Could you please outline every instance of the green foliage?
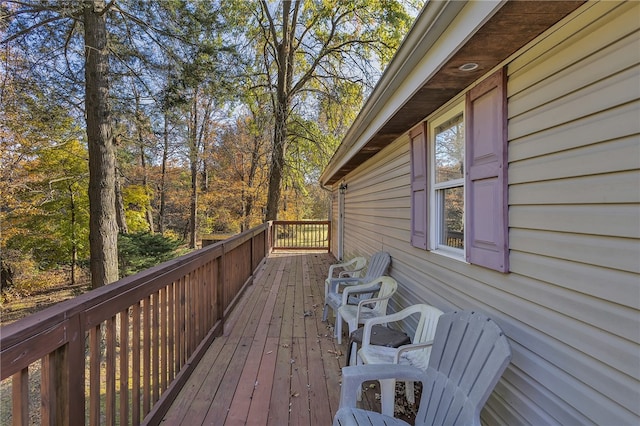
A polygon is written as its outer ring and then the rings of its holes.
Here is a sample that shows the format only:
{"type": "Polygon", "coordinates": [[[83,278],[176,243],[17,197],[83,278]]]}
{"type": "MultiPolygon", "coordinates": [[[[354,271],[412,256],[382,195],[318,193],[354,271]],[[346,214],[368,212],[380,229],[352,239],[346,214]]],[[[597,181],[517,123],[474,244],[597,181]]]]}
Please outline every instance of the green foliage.
{"type": "Polygon", "coordinates": [[[145,232],[140,233],[126,234],[120,234],[118,240],[120,277],[124,277],[136,273],[176,257],[176,251],[180,245],[180,241],[176,239],[158,234],[152,234],[145,232]]]}
{"type": "MultiPolygon", "coordinates": [[[[318,178],[418,11],[422,0],[305,0],[296,3],[274,2],[188,0],[105,2],[110,55],[110,101],[125,219],[132,235],[120,237],[122,276],[170,258],[175,237],[165,249],[149,232],[151,222],[165,234],[186,238],[190,230],[191,167],[200,180],[197,185],[197,233],[237,232],[263,222],[268,190],[269,166],[277,162],[273,160],[277,110],[285,110],[284,137],[282,196],[284,216],[291,219],[327,218],[328,196],[317,184],[318,178]],[[290,48],[291,56],[282,62],[276,55],[282,47],[290,48]],[[288,80],[280,88],[278,77],[288,80]],[[296,14],[285,8],[299,8],[296,14]]],[[[0,96],[0,198],[0,253],[12,250],[14,264],[21,264],[20,280],[36,285],[40,273],[73,263],[74,253],[80,264],[89,259],[88,175],[84,112],[79,106],[84,95],[83,25],[78,18],[84,3],[37,1],[0,6],[7,18],[0,25],[6,46],[0,54],[0,71],[5,81],[0,96]],[[34,268],[32,277],[25,271],[34,268]]]]}
{"type": "Polygon", "coordinates": [[[88,246],[89,211],[87,192],[88,168],[86,160],[86,149],[77,139],[55,147],[37,150],[30,161],[23,163],[23,169],[26,174],[25,188],[15,193],[16,197],[14,208],[5,214],[5,222],[12,228],[5,242],[7,248],[30,253],[41,268],[48,268],[71,263],[74,249],[81,260],[89,257],[88,246]]]}
{"type": "Polygon", "coordinates": [[[129,232],[134,233],[149,232],[149,225],[145,217],[147,209],[150,204],[149,196],[152,194],[141,185],[130,185],[122,188],[123,196],[123,201],[125,205],[125,215],[129,232]]]}

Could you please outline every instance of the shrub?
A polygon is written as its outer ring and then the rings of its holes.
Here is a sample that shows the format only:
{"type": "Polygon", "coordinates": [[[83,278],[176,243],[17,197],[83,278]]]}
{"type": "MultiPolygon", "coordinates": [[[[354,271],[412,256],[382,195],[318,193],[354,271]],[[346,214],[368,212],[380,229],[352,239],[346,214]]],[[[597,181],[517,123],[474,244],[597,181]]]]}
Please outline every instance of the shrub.
{"type": "Polygon", "coordinates": [[[118,243],[120,278],[121,278],[141,271],[176,257],[176,251],[181,243],[179,240],[159,234],[153,234],[146,232],[141,233],[127,234],[119,235],[118,243]]]}

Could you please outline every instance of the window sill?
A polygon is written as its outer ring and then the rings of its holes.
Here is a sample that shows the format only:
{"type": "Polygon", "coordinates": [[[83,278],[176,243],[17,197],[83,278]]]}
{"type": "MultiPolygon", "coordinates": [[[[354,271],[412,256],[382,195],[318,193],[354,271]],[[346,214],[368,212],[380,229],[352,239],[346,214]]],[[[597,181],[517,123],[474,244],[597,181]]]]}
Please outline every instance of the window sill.
{"type": "Polygon", "coordinates": [[[446,247],[438,247],[440,248],[431,251],[432,253],[453,259],[462,262],[467,263],[465,259],[464,250],[446,247]]]}

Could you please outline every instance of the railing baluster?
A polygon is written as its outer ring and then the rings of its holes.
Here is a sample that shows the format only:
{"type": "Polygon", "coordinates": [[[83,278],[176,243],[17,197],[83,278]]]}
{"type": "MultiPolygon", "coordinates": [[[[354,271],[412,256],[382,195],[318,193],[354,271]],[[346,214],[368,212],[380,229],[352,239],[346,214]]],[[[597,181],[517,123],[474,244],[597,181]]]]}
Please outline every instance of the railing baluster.
{"type": "Polygon", "coordinates": [[[161,386],[162,394],[167,389],[168,371],[168,334],[167,330],[168,320],[168,305],[167,300],[168,290],[169,286],[162,288],[160,292],[160,308],[161,306],[160,315],[161,315],[160,320],[161,334],[160,338],[161,350],[161,367],[160,371],[161,377],[161,386]]]}
{"type": "Polygon", "coordinates": [[[182,277],[179,282],[179,317],[177,321],[179,324],[179,331],[177,337],[179,341],[179,365],[177,370],[179,371],[186,362],[186,323],[185,319],[186,305],[186,296],[185,292],[186,284],[186,277],[182,277]]]}
{"type": "Polygon", "coordinates": [[[151,408],[151,317],[151,296],[147,296],[143,302],[143,364],[142,369],[143,377],[143,393],[142,397],[143,403],[143,415],[146,416],[151,408]]]}
{"type": "Polygon", "coordinates": [[[142,322],[140,301],[132,306],[132,400],[131,407],[132,425],[139,425],[141,418],[141,408],[140,404],[141,400],[140,384],[141,380],[141,337],[141,320],[142,322]]]}
{"type": "Polygon", "coordinates": [[[55,425],[56,391],[55,384],[52,375],[54,371],[54,367],[52,365],[52,358],[53,354],[49,354],[42,359],[41,372],[41,425],[55,425]]]}
{"type": "Polygon", "coordinates": [[[170,320],[171,329],[170,345],[169,349],[172,362],[170,365],[170,376],[172,381],[180,368],[179,359],[180,361],[179,350],[179,326],[179,280],[173,282],[170,294],[171,303],[170,320]]]}
{"type": "Polygon", "coordinates": [[[119,369],[120,383],[119,389],[120,395],[120,407],[119,411],[120,417],[120,425],[125,425],[129,424],[129,388],[128,386],[129,380],[129,311],[128,309],[120,313],[120,331],[119,335],[120,349],[119,359],[120,365],[119,369]]]}
{"type": "Polygon", "coordinates": [[[195,347],[197,341],[200,341],[201,337],[201,332],[202,328],[201,319],[202,313],[201,304],[202,300],[201,287],[201,266],[193,272],[193,281],[192,286],[194,291],[193,310],[193,315],[194,331],[193,336],[192,351],[195,347]]]}
{"type": "Polygon", "coordinates": [[[116,320],[115,316],[106,321],[106,387],[105,391],[106,395],[106,425],[115,425],[115,420],[116,404],[115,399],[116,353],[116,332],[115,328],[116,320]]]}
{"type": "Polygon", "coordinates": [[[25,426],[29,424],[29,371],[28,366],[12,376],[12,411],[13,425],[19,426],[17,425],[25,426]]]}
{"type": "Polygon", "coordinates": [[[101,326],[97,325],[90,330],[90,351],[89,349],[90,364],[90,425],[95,426],[100,425],[100,399],[101,395],[100,388],[100,375],[101,353],[100,349],[101,331],[101,326]]]}
{"type": "Polygon", "coordinates": [[[158,401],[160,394],[159,383],[160,371],[159,367],[160,355],[160,342],[159,337],[160,333],[159,314],[160,307],[159,298],[159,293],[157,292],[152,295],[152,303],[151,307],[152,311],[152,357],[152,400],[153,404],[158,401]]]}

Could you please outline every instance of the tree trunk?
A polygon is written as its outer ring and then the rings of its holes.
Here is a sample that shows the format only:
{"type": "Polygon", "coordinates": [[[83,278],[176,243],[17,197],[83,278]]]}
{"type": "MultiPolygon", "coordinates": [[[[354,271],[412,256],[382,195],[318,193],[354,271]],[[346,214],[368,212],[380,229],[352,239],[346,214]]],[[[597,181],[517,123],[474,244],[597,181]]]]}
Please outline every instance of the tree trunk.
{"type": "Polygon", "coordinates": [[[268,189],[268,196],[266,210],[266,221],[277,220],[278,214],[279,203],[281,192],[281,183],[282,179],[285,154],[286,133],[287,119],[284,111],[287,107],[279,102],[276,110],[273,143],[273,148],[270,169],[268,189]]]}
{"type": "Polygon", "coordinates": [[[146,199],[145,212],[145,216],[151,235],[155,232],[154,227],[153,212],[151,202],[151,191],[149,190],[148,173],[146,165],[146,158],[144,150],[145,145],[145,141],[143,129],[144,118],[140,107],[140,96],[134,85],[133,89],[136,102],[136,109],[135,113],[136,117],[137,134],[140,156],[140,163],[142,170],[143,187],[144,189],[146,199]]]}
{"type": "Polygon", "coordinates": [[[190,219],[190,242],[189,247],[195,250],[197,241],[197,214],[198,194],[198,190],[197,186],[198,184],[197,161],[191,161],[191,186],[190,219]]]}
{"type": "Polygon", "coordinates": [[[71,251],[71,286],[74,286],[76,283],[76,276],[75,274],[77,262],[77,242],[76,209],[74,192],[72,184],[68,186],[70,197],[71,223],[71,244],[72,242],[71,251]]]}
{"type": "Polygon", "coordinates": [[[163,149],[161,171],[160,194],[160,202],[158,222],[159,231],[161,235],[164,235],[165,229],[166,196],[165,192],[166,188],[166,168],[168,157],[169,142],[168,125],[168,119],[165,113],[164,120],[164,145],[163,149]]]}
{"type": "Polygon", "coordinates": [[[116,165],[115,175],[115,188],[116,222],[118,227],[119,233],[124,234],[128,234],[128,229],[126,221],[126,216],[125,212],[124,203],[122,196],[119,171],[116,165]]]}
{"type": "Polygon", "coordinates": [[[109,91],[108,76],[109,69],[108,61],[106,17],[104,0],[85,0],[84,5],[85,71],[85,101],[89,164],[90,243],[90,264],[92,287],[96,288],[118,280],[118,271],[117,230],[115,204],[115,148],[112,133],[110,112],[108,102],[109,91]]]}
{"type": "Polygon", "coordinates": [[[189,132],[190,165],[191,177],[190,215],[189,231],[190,235],[190,240],[189,247],[195,250],[197,239],[197,226],[198,182],[198,140],[197,136],[198,122],[198,98],[197,93],[194,96],[192,108],[192,114],[189,132]]]}
{"type": "Polygon", "coordinates": [[[293,22],[289,22],[292,2],[282,2],[283,9],[282,18],[282,41],[278,43],[275,39],[277,47],[277,83],[275,99],[275,117],[272,158],[270,170],[266,211],[266,220],[276,220],[278,216],[278,211],[286,150],[288,118],[292,92],[293,70],[293,63],[292,56],[293,50],[292,43],[294,37],[298,4],[294,6],[293,22]]]}

